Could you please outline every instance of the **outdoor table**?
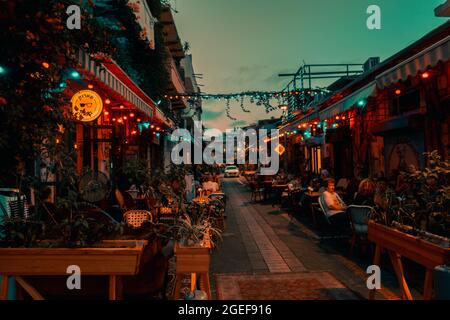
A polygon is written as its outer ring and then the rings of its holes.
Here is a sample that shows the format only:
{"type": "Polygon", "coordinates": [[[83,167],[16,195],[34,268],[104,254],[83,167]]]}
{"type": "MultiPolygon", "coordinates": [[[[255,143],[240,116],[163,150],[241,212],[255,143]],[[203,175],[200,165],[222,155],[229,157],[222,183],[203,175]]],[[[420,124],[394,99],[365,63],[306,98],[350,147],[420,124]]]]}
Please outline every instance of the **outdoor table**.
{"type": "Polygon", "coordinates": [[[193,199],[193,202],[200,204],[208,204],[210,201],[211,200],[207,197],[197,197],[193,199]]]}

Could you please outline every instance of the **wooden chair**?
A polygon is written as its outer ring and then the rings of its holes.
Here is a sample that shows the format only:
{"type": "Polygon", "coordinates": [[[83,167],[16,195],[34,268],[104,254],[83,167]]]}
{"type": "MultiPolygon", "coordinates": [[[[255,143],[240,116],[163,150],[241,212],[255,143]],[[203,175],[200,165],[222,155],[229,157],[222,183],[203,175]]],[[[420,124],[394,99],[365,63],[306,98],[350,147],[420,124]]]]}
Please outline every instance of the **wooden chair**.
{"type": "Polygon", "coordinates": [[[123,219],[125,222],[133,228],[136,229],[140,228],[144,223],[148,221],[152,222],[153,221],[151,212],[144,210],[130,210],[126,212],[125,213],[123,219]]]}
{"type": "Polygon", "coordinates": [[[257,198],[259,197],[259,200],[262,201],[263,197],[264,188],[262,188],[257,184],[255,182],[251,182],[249,185],[251,190],[251,201],[253,201],[257,202],[257,198]]]}
{"type": "Polygon", "coordinates": [[[358,241],[363,244],[363,251],[365,250],[365,246],[367,243],[368,223],[369,217],[374,208],[368,206],[364,206],[350,205],[347,210],[349,216],[352,232],[352,238],[351,242],[350,255],[352,255],[354,247],[358,241]]]}

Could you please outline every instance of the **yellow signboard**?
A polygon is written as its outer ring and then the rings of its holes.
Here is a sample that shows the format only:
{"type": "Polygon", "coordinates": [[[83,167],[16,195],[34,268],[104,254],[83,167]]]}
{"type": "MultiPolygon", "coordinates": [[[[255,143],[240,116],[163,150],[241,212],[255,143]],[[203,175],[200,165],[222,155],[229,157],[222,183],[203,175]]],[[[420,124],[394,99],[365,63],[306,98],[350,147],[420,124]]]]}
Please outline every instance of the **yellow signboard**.
{"type": "Polygon", "coordinates": [[[76,119],[83,122],[90,122],[95,120],[101,115],[103,108],[103,103],[102,99],[95,91],[89,90],[82,90],[73,95],[71,100],[72,106],[72,111],[76,119]]]}

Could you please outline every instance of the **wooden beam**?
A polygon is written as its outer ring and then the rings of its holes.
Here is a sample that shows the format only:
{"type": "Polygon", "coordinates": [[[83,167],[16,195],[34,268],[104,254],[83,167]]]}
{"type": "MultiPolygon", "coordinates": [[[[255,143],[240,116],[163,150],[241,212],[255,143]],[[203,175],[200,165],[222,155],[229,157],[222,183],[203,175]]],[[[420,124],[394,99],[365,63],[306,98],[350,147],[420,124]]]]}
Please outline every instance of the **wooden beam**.
{"type": "Polygon", "coordinates": [[[32,300],[37,300],[42,301],[40,300],[45,300],[43,296],[31,285],[25,280],[22,277],[16,276],[15,279],[18,284],[34,299],[32,300]]]}

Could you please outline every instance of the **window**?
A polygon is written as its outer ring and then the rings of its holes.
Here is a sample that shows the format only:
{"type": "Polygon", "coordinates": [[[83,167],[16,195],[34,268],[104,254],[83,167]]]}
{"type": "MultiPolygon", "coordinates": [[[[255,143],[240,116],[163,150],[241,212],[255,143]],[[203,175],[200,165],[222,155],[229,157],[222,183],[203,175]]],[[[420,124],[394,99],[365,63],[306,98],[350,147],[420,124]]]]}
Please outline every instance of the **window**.
{"type": "Polygon", "coordinates": [[[396,116],[408,113],[412,111],[419,110],[420,106],[420,89],[414,89],[414,90],[407,92],[404,94],[399,96],[395,96],[391,102],[390,114],[393,116],[396,116]]]}

